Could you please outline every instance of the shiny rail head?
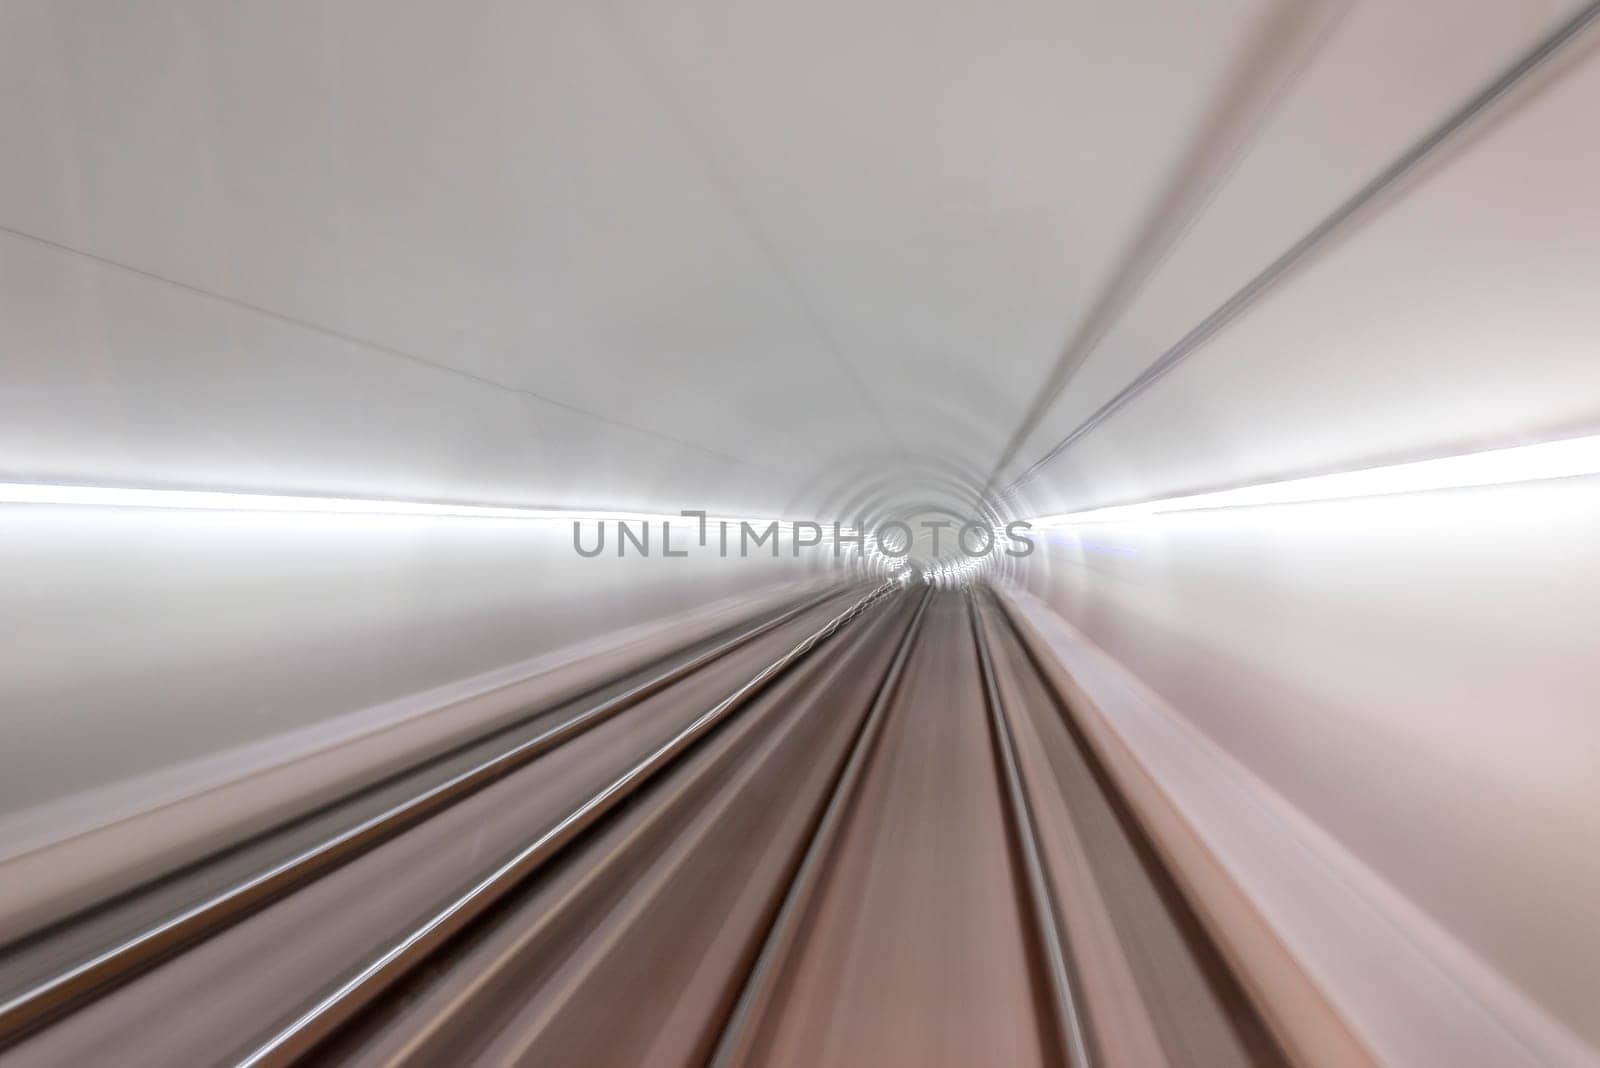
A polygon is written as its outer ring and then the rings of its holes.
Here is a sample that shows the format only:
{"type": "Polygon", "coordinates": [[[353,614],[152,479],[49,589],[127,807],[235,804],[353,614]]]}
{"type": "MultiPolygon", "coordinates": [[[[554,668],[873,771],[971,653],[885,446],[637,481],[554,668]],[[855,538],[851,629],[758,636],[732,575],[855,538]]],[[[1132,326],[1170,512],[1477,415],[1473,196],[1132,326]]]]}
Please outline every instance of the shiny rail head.
{"type": "MultiPolygon", "coordinates": [[[[370,850],[562,744],[804,614],[845,594],[839,587],[830,587],[731,637],[689,660],[671,667],[517,745],[240,882],[0,1002],[0,1050],[143,973],[150,968],[259,911],[285,895],[370,850]]],[[[887,583],[868,594],[881,596],[890,591],[887,583]]],[[[448,755],[442,754],[425,759],[418,767],[448,755]]],[[[863,608],[871,602],[864,599],[852,608],[863,608]]],[[[496,727],[490,735],[501,733],[508,728],[496,727]]]]}
{"type": "Polygon", "coordinates": [[[632,793],[676,761],[718,723],[745,705],[751,698],[846,624],[899,587],[893,582],[878,585],[686,727],[543,832],[526,847],[475,883],[472,887],[315,1002],[297,1018],[235,1061],[237,1068],[259,1068],[290,1064],[305,1056],[371,1000],[524,880],[632,793]]]}

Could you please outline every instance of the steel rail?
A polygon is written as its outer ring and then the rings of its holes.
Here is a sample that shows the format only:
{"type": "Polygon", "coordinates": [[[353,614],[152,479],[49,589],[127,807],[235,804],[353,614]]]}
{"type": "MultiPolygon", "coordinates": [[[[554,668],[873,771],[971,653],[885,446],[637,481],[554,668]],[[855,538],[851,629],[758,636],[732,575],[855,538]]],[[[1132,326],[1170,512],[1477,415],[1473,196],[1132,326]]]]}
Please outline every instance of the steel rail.
{"type": "Polygon", "coordinates": [[[544,830],[534,840],[333,989],[235,1063],[240,1068],[288,1064],[310,1052],[327,1035],[441,945],[549,861],[580,834],[672,764],[692,746],[830,636],[899,584],[885,583],[873,589],[612,781],[544,830]]]}
{"type": "MultiPolygon", "coordinates": [[[[642,844],[660,834],[692,804],[711,809],[729,803],[724,797],[700,797],[703,784],[737,763],[741,775],[749,773],[738,756],[736,747],[722,753],[686,781],[680,781],[681,772],[661,784],[633,830],[591,859],[586,852],[583,872],[536,916],[516,926],[515,938],[488,961],[479,962],[445,1005],[433,1009],[397,1048],[386,1049],[381,1059],[385,1065],[428,1064],[448,1060],[449,1038],[442,1037],[457,1015],[492,989],[507,985],[506,971],[522,955],[567,921],[571,910],[611,880],[627,880],[637,889],[641,876],[630,879],[623,871],[642,844]]],[[[850,670],[850,658],[874,640],[870,631],[863,636],[863,645],[835,653],[843,661],[838,664],[800,665],[786,683],[807,683],[806,697],[796,699],[808,705],[800,717],[773,727],[780,748],[805,721],[830,711],[801,673],[815,667],[823,676],[817,687],[827,687],[828,672],[850,670]]],[[[878,687],[873,685],[837,764],[842,766],[847,761],[850,747],[866,719],[878,687]]],[[[743,718],[728,727],[729,737],[737,738],[767,726],[761,719],[743,718]]],[[[833,789],[833,777],[816,791],[819,802],[825,802],[833,789]]],[[[741,797],[737,774],[730,783],[735,800],[741,797]]],[[[777,709],[752,710],[752,715],[765,715],[777,709]]],[[[404,990],[387,995],[405,1000],[404,990]]],[[[545,998],[550,988],[541,985],[539,995],[545,998]]]]}
{"type": "Polygon", "coordinates": [[[1090,1068],[1096,1062],[1091,1053],[1091,1035],[1079,1007],[1072,967],[1067,955],[1053,884],[1043,862],[1035,822],[1018,761],[1014,739],[1004,712],[991,654],[975,595],[969,591],[967,597],[970,620],[979,660],[997,762],[1000,769],[1016,845],[1022,863],[1028,903],[1037,931],[1050,998],[1051,1023],[1066,1063],[1074,1068],[1090,1068]]]}
{"type": "Polygon", "coordinates": [[[934,590],[929,587],[916,609],[898,645],[873,702],[830,793],[829,799],[747,976],[707,1064],[714,1068],[730,1068],[747,1060],[755,1023],[772,998],[779,972],[799,934],[800,923],[821,881],[822,873],[883,728],[889,706],[896,692],[934,590]]]}
{"type": "MultiPolygon", "coordinates": [[[[796,605],[484,761],[218,893],[31,987],[0,1003],[0,1049],[189,946],[236,923],[274,901],[372,849],[546,753],[840,594],[833,589],[796,605]]],[[[500,726],[485,737],[512,729],[500,726]]]]}

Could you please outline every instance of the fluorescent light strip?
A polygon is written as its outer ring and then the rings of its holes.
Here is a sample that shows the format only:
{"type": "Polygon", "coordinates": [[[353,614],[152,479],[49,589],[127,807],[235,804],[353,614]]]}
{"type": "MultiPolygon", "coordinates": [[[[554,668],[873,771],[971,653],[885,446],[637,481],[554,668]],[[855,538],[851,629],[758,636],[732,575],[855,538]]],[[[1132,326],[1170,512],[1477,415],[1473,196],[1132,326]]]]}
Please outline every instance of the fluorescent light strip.
{"type": "Polygon", "coordinates": [[[1600,474],[1600,435],[1311,477],[1036,518],[1031,522],[1040,527],[1131,521],[1174,512],[1315,502],[1438,490],[1498,485],[1600,474]]]}
{"type": "MultiPolygon", "coordinates": [[[[672,521],[695,527],[699,517],[674,514],[572,509],[544,509],[352,498],[21,483],[0,483],[0,504],[134,508],[180,510],[289,513],[311,515],[351,515],[400,517],[649,522],[672,521]]],[[[781,532],[793,530],[793,521],[764,518],[707,516],[707,524],[747,522],[760,527],[776,522],[781,532]]]]}

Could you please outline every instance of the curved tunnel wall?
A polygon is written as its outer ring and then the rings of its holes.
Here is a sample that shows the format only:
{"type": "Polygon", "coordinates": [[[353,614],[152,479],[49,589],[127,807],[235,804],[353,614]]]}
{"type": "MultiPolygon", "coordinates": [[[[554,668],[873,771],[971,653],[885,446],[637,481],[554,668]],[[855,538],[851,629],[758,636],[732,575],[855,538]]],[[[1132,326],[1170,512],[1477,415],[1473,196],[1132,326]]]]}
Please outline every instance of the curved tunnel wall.
{"type": "MultiPolygon", "coordinates": [[[[1600,689],[1592,623],[1600,478],[1592,476],[1351,500],[1202,511],[1052,529],[1019,579],[1253,774],[1505,980],[1589,1044],[1600,1041],[1592,1008],[1600,957],[1593,925],[1571,922],[1600,895],[1600,863],[1573,843],[1600,840],[1594,696],[1600,689]]],[[[1509,99],[1180,364],[1061,454],[1021,490],[1037,512],[1066,512],[1593,433],[1600,388],[1600,338],[1592,302],[1575,294],[1596,291],[1600,222],[1592,203],[1600,159],[1578,130],[1600,92],[1600,67],[1586,48],[1509,99]]],[[[1063,437],[1250,275],[1243,263],[1197,253],[1287,246],[1297,232],[1264,226],[1255,203],[1273,184],[1260,155],[1233,177],[1202,225],[1233,226],[1232,237],[1179,251],[1138,310],[1105,344],[1053,419],[1063,437]]],[[[1274,192],[1281,217],[1310,212],[1316,193],[1305,187],[1274,192]]],[[[1291,97],[1285,110],[1307,112],[1311,102],[1291,97]]]]}
{"type": "MultiPolygon", "coordinates": [[[[794,516],[815,508],[968,508],[1042,370],[984,352],[937,378],[956,312],[905,351],[881,357],[888,416],[863,406],[837,355],[794,345],[758,320],[777,297],[755,282],[752,253],[719,229],[690,242],[688,222],[630,198],[632,176],[652,172],[685,217],[726,213],[700,186],[644,165],[673,154],[637,130],[638,158],[602,168],[616,213],[602,227],[519,231],[558,243],[567,274],[491,255],[471,279],[428,275],[426,262],[470,260],[514,211],[508,198],[478,206],[455,190],[493,137],[467,129],[458,156],[438,159],[402,138],[353,146],[328,123],[329,73],[307,49],[337,32],[286,33],[262,70],[228,68],[232,27],[113,18],[87,27],[16,5],[5,62],[31,90],[6,97],[17,146],[3,198],[0,304],[7,344],[0,463],[8,480],[434,501],[794,516]],[[553,322],[533,357],[494,329],[505,306],[534,319],[507,278],[544,280],[570,302],[647,312],[601,340],[563,338],[553,322]],[[404,179],[375,207],[324,174],[361,160],[404,179]],[[700,324],[618,373],[583,370],[681,318],[700,324]],[[635,269],[593,250],[608,238],[675,250],[635,269]],[[941,418],[887,447],[877,425],[933,406],[941,418]],[[304,100],[261,103],[295,63],[316,74],[304,100]],[[263,174],[248,166],[250,138],[271,140],[290,164],[263,174]],[[310,128],[320,140],[309,157],[288,150],[310,128]],[[233,126],[198,103],[221,97],[233,126]],[[301,264],[335,265],[304,281],[301,264]]],[[[1590,477],[1041,529],[1038,553],[994,573],[1039,598],[1395,899],[1554,1049],[1600,1045],[1591,992],[1600,987],[1600,929],[1585,920],[1600,892],[1600,816],[1593,615],[1600,480],[1590,477]]],[[[78,807],[168,767],[227,755],[364,710],[386,706],[696,609],[699,626],[839,576],[826,559],[572,561],[565,528],[537,533],[491,521],[257,516],[2,506],[0,702],[15,740],[0,771],[0,818],[14,852],[35,846],[78,807]]],[[[1584,43],[1530,79],[1175,368],[996,504],[1003,516],[1040,516],[1595,432],[1600,381],[1593,294],[1600,291],[1600,156],[1586,131],[1600,92],[1600,63],[1584,43]]],[[[1318,31],[1316,60],[1275,85],[1271,116],[994,480],[999,489],[1084,422],[1249,278],[1578,4],[1483,4],[1355,5],[1318,31]]],[[[416,96],[385,112],[394,72],[375,62],[371,84],[346,85],[348,116],[421,115],[440,139],[454,121],[416,96]]],[[[866,262],[875,250],[819,229],[809,238],[866,262]]],[[[1091,305],[1097,277],[1073,275],[1072,311],[1091,305]]],[[[428,26],[378,43],[404,58],[428,26]]],[[[498,162],[531,182],[541,155],[498,162]]],[[[928,305],[954,304],[947,289],[907,287],[928,305]]],[[[1059,339],[1057,320],[1006,336],[1059,339]]],[[[942,238],[964,250],[965,221],[942,238]]]]}

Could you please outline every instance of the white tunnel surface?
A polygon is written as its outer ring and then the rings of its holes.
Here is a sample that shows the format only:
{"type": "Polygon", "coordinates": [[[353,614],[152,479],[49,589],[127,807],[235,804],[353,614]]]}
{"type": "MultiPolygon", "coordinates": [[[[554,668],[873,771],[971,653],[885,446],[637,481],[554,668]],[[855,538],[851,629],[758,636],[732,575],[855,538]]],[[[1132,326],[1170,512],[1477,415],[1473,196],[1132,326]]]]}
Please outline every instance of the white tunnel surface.
{"type": "MultiPolygon", "coordinates": [[[[9,3],[0,10],[0,481],[821,519],[974,514],[986,489],[1019,519],[1600,432],[1600,246],[1597,30],[1584,31],[1163,376],[1043,465],[1035,466],[1269,263],[1584,5],[1514,0],[798,4],[9,3]]],[[[1439,956],[1543,1060],[1592,1064],[1599,1046],[1600,726],[1594,632],[1600,475],[1544,482],[1174,515],[1040,531],[1038,552],[1003,568],[1007,588],[1034,593],[1426,925],[1439,956]]],[[[363,714],[381,718],[516,664],[555,665],[621,631],[698,608],[702,624],[838,575],[833,557],[576,559],[565,523],[0,505],[0,702],[10,743],[0,757],[0,863],[149,802],[141,793],[179,766],[237,775],[285,739],[363,714]]]]}

